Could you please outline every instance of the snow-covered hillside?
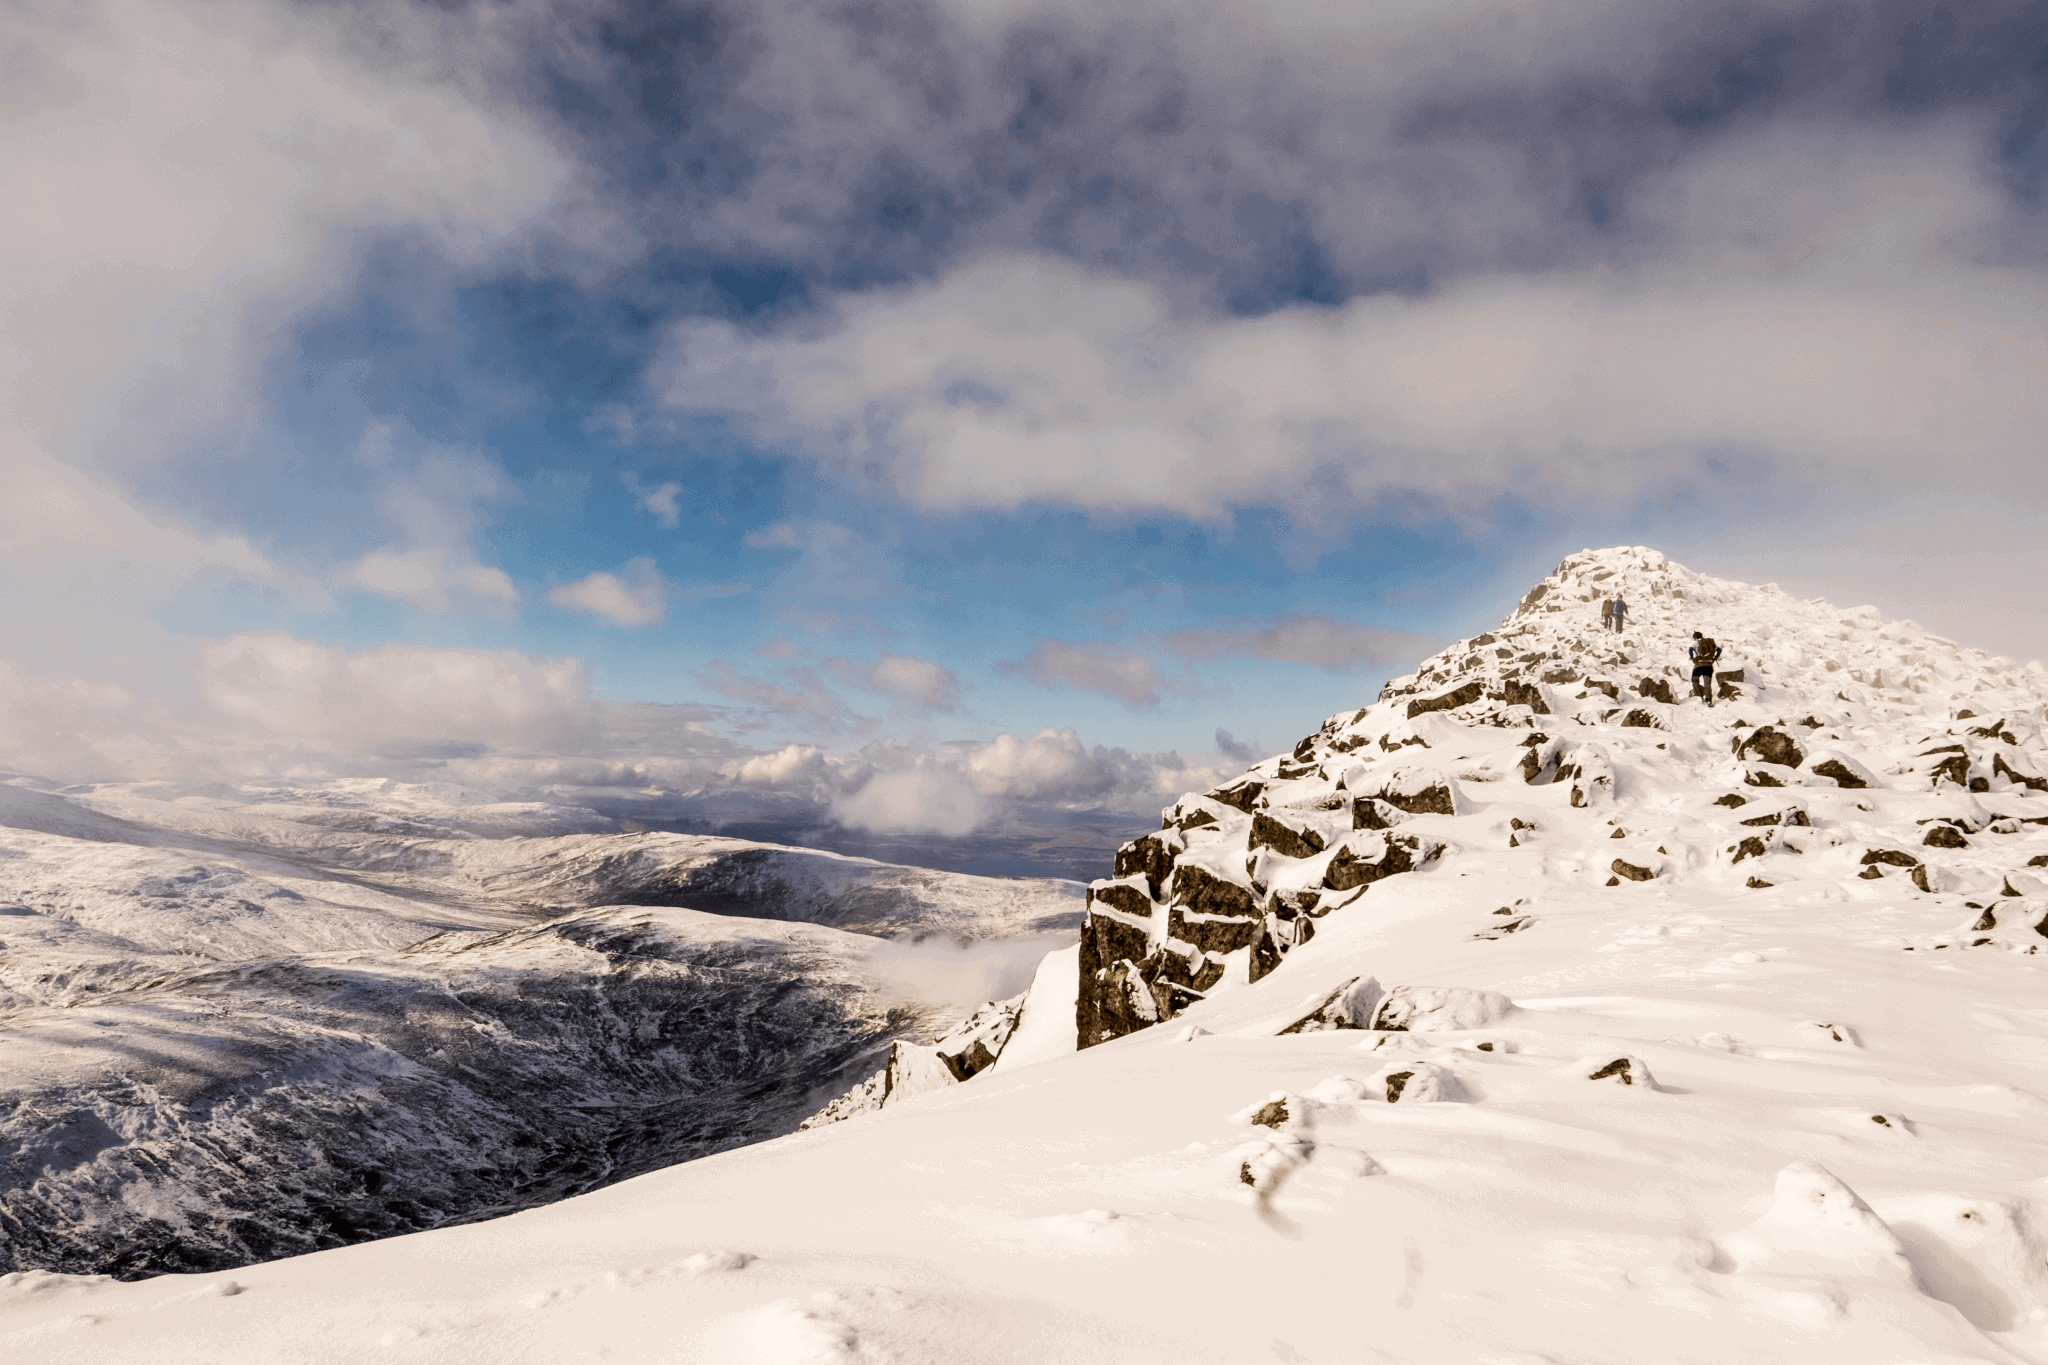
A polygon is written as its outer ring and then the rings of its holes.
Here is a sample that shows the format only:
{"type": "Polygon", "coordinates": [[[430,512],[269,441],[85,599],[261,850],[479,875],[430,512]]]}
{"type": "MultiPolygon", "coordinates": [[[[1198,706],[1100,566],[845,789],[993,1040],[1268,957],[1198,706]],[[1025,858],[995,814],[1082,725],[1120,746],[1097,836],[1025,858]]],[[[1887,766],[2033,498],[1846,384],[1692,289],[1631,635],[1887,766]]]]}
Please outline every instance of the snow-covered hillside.
{"type": "Polygon", "coordinates": [[[1696,575],[1637,548],[1577,554],[1504,620],[1216,792],[1184,796],[1093,890],[1077,968],[1052,959],[1016,1011],[982,1015],[993,1063],[840,1122],[691,1162],[528,1213],[213,1275],[129,1283],[31,1273],[0,1282],[0,1345],[44,1361],[490,1360],[801,1361],[2048,1362],[2048,794],[2043,671],[1943,642],[1910,625],[1696,575]],[[1720,705],[1685,700],[1684,645],[1698,628],[1724,644],[1720,705]],[[1623,633],[1600,633],[1597,600],[1618,590],[1635,609],[1623,633]]]}
{"type": "Polygon", "coordinates": [[[973,1006],[926,987],[936,967],[980,960],[947,945],[989,939],[1025,952],[1079,923],[1080,889],[1068,883],[991,880],[736,840],[676,834],[530,833],[584,818],[480,804],[413,787],[257,793],[258,800],[161,800],[133,790],[57,793],[16,782],[0,792],[0,1267],[144,1273],[224,1267],[534,1206],[678,1161],[786,1132],[881,1059],[895,1040],[929,1041],[973,1006]],[[917,979],[898,946],[929,936],[939,945],[917,979]]]}

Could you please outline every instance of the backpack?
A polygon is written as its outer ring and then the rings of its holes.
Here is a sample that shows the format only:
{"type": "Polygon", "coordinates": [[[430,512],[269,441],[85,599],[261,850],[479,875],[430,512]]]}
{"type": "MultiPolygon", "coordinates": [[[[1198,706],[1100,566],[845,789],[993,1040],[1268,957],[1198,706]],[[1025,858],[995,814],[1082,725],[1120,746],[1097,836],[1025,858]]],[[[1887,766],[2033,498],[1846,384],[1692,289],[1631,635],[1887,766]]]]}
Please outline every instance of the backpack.
{"type": "Polygon", "coordinates": [[[1719,660],[1721,652],[1717,643],[1712,637],[1703,637],[1696,646],[1695,661],[1701,664],[1711,664],[1719,660]]]}

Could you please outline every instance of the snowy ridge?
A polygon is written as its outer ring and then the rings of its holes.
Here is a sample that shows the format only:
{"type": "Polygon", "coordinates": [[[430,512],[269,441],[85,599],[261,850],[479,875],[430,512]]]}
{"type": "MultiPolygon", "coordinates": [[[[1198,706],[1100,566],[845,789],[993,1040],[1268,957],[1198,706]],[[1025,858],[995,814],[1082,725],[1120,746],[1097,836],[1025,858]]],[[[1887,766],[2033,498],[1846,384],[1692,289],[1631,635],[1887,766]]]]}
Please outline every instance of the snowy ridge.
{"type": "Polygon", "coordinates": [[[1644,550],[1577,554],[1505,621],[1215,792],[1185,797],[1092,888],[1084,942],[1042,966],[995,1064],[847,1121],[690,1162],[521,1215],[206,1276],[128,1284],[39,1273],[0,1279],[0,1346],[51,1362],[265,1361],[293,1357],[728,1362],[1429,1362],[2048,1362],[2048,1020],[2041,670],[1946,645],[1905,624],[1691,574],[1644,550]],[[1723,642],[1729,698],[1713,709],[1683,699],[1684,643],[1696,628],[1723,642]],[[1621,635],[1599,633],[1598,599],[1618,585],[1636,612],[1621,635]]]}
{"type": "Polygon", "coordinates": [[[983,879],[739,840],[668,834],[479,835],[477,829],[540,827],[542,812],[461,801],[458,793],[403,789],[383,814],[369,785],[231,800],[157,800],[132,791],[54,792],[0,784],[0,1268],[150,1273],[220,1268],[531,1207],[698,1155],[785,1133],[897,1044],[922,1046],[960,1017],[956,1004],[924,998],[876,956],[885,939],[1030,940],[1078,922],[1080,890],[1069,883],[983,879]]]}
{"type": "MultiPolygon", "coordinates": [[[[1336,910],[1359,903],[1372,884],[1505,839],[1537,877],[1757,883],[1837,878],[1851,849],[1857,877],[1911,876],[1920,890],[2036,898],[2048,889],[2026,867],[2048,848],[2048,835],[2012,840],[2029,816],[2009,802],[2048,789],[2048,747],[2041,728],[2048,674],[1931,636],[1916,626],[1696,574],[1645,548],[1582,552],[1534,587],[1498,629],[1454,645],[1388,685],[1375,705],[1331,718],[1315,735],[1206,795],[1189,794],[1165,813],[1163,831],[1122,847],[1112,877],[1091,886],[1077,1033],[1083,1048],[1173,1018],[1213,991],[1262,979],[1336,910]],[[1717,640],[1716,709],[1689,696],[1693,631],[1717,640]],[[1542,797],[1516,807],[1501,784],[1566,787],[1570,815],[1552,815],[1542,797]],[[1620,632],[1603,629],[1600,606],[1616,596],[1631,606],[1620,632]]],[[[2003,913],[2016,923],[2042,907],[2031,899],[2003,913]]],[[[1523,928],[1528,917],[1510,913],[1498,934],[1523,928]]]]}

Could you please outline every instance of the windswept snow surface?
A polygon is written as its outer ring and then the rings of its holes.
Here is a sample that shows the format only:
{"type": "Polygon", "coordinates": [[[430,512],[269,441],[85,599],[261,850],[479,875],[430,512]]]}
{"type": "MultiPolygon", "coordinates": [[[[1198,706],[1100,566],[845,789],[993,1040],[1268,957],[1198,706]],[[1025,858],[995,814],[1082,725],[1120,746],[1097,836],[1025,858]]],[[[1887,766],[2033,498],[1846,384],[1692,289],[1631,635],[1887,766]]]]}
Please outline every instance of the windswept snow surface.
{"type": "Polygon", "coordinates": [[[466,801],[461,793],[373,784],[168,802],[134,790],[56,792],[0,783],[0,1270],[92,1270],[125,1276],[221,1268],[532,1207],[668,1164],[790,1131],[904,1039],[926,1043],[978,1003],[949,994],[940,972],[997,979],[1079,920],[1080,888],[1064,882],[992,880],[710,836],[537,832],[587,824],[587,812],[466,801]]]}
{"type": "Polygon", "coordinates": [[[1346,842],[1364,779],[1396,766],[1431,770],[1454,814],[1397,811],[1396,830],[1442,847],[1416,868],[1307,905],[1334,852],[1244,860],[1254,813],[1191,795],[1175,811],[1216,808],[1199,863],[1315,925],[1254,982],[1247,947],[1178,1016],[1069,1054],[1053,1044],[878,1112],[674,1167],[528,1213],[210,1275],[127,1283],[32,1273],[0,1279],[0,1351],[45,1362],[332,1361],[1019,1362],[2048,1362],[2048,905],[2036,860],[2048,860],[2041,670],[1939,642],[1912,626],[1694,575],[1645,550],[1578,554],[1493,635],[1462,644],[1254,772],[1268,818],[1346,842]],[[1695,627],[1718,636],[1744,676],[1721,707],[1647,700],[1695,627]],[[1596,597],[1621,587],[1636,610],[1627,633],[1599,634],[1596,597]],[[1545,711],[1502,694],[1534,672],[1545,711]],[[1479,680],[1465,700],[1416,710],[1479,680]]]}

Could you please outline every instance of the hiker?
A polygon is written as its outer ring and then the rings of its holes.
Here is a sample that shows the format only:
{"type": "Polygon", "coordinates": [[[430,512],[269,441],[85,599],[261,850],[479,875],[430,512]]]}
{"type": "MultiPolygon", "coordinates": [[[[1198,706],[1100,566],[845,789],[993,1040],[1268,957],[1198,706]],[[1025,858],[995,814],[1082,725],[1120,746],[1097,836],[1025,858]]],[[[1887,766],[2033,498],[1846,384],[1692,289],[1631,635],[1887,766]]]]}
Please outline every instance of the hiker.
{"type": "Polygon", "coordinates": [[[1617,595],[1611,602],[1611,613],[1612,631],[1619,632],[1623,630],[1625,614],[1628,610],[1628,606],[1621,596],[1617,595]]]}
{"type": "Polygon", "coordinates": [[[1612,629],[1613,611],[1614,604],[1613,599],[1603,599],[1601,618],[1603,631],[1612,629]]]}
{"type": "Polygon", "coordinates": [[[1692,672],[1692,691],[1695,696],[1704,695],[1710,708],[1715,705],[1714,690],[1714,666],[1720,657],[1720,649],[1713,637],[1706,637],[1696,630],[1693,634],[1693,643],[1687,652],[1694,665],[1692,672]]]}

